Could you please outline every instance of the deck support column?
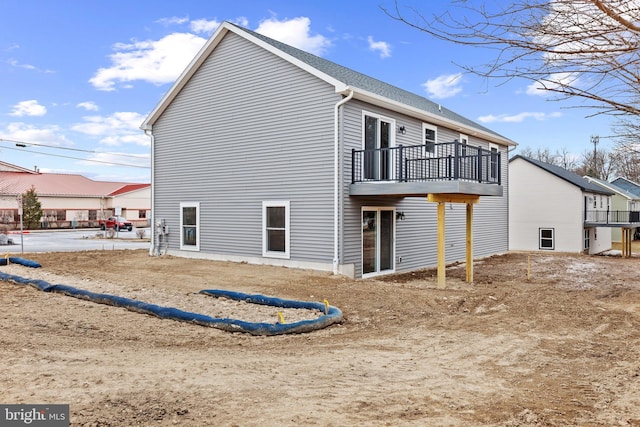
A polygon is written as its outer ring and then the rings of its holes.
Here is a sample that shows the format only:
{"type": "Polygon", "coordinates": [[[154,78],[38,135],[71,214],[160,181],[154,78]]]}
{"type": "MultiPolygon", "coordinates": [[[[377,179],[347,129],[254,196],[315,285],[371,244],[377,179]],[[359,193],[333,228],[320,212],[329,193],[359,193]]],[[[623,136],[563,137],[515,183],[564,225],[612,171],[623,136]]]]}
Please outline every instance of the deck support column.
{"type": "Polygon", "coordinates": [[[446,263],[445,242],[446,244],[445,225],[445,203],[466,203],[466,282],[473,282],[473,205],[479,201],[479,196],[475,195],[457,194],[428,194],[427,201],[437,203],[438,239],[437,247],[438,249],[437,274],[437,279],[438,287],[443,288],[446,286],[446,263]]]}
{"type": "Polygon", "coordinates": [[[473,203],[467,203],[466,208],[466,282],[471,283],[473,282],[473,203]]]}
{"type": "Polygon", "coordinates": [[[445,246],[446,241],[445,230],[445,202],[439,201],[437,209],[438,235],[437,250],[438,254],[437,269],[437,282],[439,288],[444,288],[446,285],[446,266],[445,259],[446,261],[445,246]]]}
{"type": "Polygon", "coordinates": [[[631,257],[632,245],[633,229],[627,228],[622,228],[622,255],[623,258],[631,257]]]}

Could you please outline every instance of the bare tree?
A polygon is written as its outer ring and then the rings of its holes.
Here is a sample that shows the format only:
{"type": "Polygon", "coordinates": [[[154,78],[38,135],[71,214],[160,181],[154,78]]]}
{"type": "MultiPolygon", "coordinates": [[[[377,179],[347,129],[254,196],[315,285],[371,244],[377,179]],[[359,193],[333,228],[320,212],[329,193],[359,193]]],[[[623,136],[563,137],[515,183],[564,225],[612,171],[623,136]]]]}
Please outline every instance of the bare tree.
{"type": "Polygon", "coordinates": [[[592,177],[607,181],[614,175],[616,162],[615,164],[612,152],[605,150],[598,150],[596,151],[589,149],[582,154],[582,162],[577,167],[574,172],[580,175],[592,177]]]}
{"type": "Polygon", "coordinates": [[[462,68],[474,74],[505,79],[524,78],[534,82],[531,86],[555,94],[557,99],[576,98],[588,101],[583,106],[596,108],[601,113],[622,116],[637,116],[640,112],[640,70],[638,66],[638,49],[640,45],[640,0],[551,0],[477,1],[451,0],[446,12],[428,16],[413,8],[403,6],[396,0],[394,10],[384,9],[388,15],[436,38],[459,44],[492,48],[496,52],[487,64],[461,64],[462,68]]]}
{"type": "Polygon", "coordinates": [[[539,147],[534,151],[529,147],[525,147],[519,150],[520,155],[542,161],[554,165],[559,166],[571,171],[575,170],[578,166],[576,157],[571,154],[566,147],[564,147],[554,153],[547,147],[539,147]]]}
{"type": "Polygon", "coordinates": [[[622,148],[616,148],[612,153],[611,158],[612,163],[615,164],[615,172],[616,176],[626,178],[635,182],[640,182],[640,153],[637,151],[632,151],[622,148]]]}

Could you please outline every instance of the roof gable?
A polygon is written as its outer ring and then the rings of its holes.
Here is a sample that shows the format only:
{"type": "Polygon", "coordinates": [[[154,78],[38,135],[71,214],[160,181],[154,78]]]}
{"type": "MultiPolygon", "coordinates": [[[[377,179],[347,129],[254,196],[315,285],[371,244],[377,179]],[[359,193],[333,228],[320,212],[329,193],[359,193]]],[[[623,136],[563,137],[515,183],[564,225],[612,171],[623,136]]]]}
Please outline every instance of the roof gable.
{"type": "Polygon", "coordinates": [[[619,177],[612,181],[613,184],[638,197],[640,197],[640,184],[635,183],[635,182],[623,177],[619,177]]]}
{"type": "Polygon", "coordinates": [[[640,200],[640,196],[632,193],[612,183],[592,177],[586,176],[584,178],[590,182],[594,183],[619,195],[627,199],[632,200],[640,200]]]}
{"type": "Polygon", "coordinates": [[[0,171],[13,172],[19,172],[26,173],[35,174],[39,173],[35,170],[32,170],[15,165],[5,162],[0,161],[0,171]]]}
{"type": "Polygon", "coordinates": [[[95,181],[81,175],[73,174],[38,173],[34,174],[21,172],[6,172],[0,171],[0,194],[5,195],[16,195],[25,193],[33,186],[39,196],[78,197],[106,197],[134,190],[140,188],[150,186],[150,184],[136,184],[120,182],[95,181]]]}
{"type": "Polygon", "coordinates": [[[509,160],[510,165],[515,160],[520,159],[538,167],[543,170],[579,188],[583,191],[593,193],[607,195],[615,195],[612,191],[607,190],[596,184],[590,182],[581,176],[558,166],[520,155],[517,155],[509,160]]]}
{"type": "Polygon", "coordinates": [[[154,109],[140,127],[145,130],[151,130],[152,126],[209,56],[228,32],[232,32],[282,58],[334,86],[336,93],[348,94],[353,90],[354,98],[378,105],[437,124],[454,128],[471,135],[476,135],[502,145],[517,145],[513,141],[442,106],[414,93],[399,88],[325,59],[228,22],[223,22],[154,109]]]}

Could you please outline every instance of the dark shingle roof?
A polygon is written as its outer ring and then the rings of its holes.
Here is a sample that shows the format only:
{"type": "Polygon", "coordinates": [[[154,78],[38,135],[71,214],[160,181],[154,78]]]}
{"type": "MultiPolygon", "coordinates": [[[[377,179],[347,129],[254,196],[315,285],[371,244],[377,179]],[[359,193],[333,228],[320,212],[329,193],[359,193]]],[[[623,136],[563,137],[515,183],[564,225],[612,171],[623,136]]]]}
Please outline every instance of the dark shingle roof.
{"type": "Polygon", "coordinates": [[[602,180],[596,178],[585,176],[588,181],[599,185],[602,187],[617,193],[622,196],[632,200],[637,200],[640,196],[632,193],[617,185],[613,183],[602,180]]]}
{"type": "Polygon", "coordinates": [[[634,182],[625,178],[620,177],[615,179],[612,183],[630,193],[637,197],[640,196],[640,186],[634,182]]]}
{"type": "Polygon", "coordinates": [[[301,61],[323,73],[349,86],[361,89],[386,98],[421,110],[494,135],[504,139],[509,139],[426,98],[353,70],[312,54],[270,38],[235,24],[231,25],[261,40],[279,50],[301,61]]]}
{"type": "Polygon", "coordinates": [[[607,190],[600,186],[587,180],[578,174],[571,172],[559,166],[553,165],[542,161],[519,155],[517,155],[510,159],[509,163],[517,159],[522,159],[566,181],[578,187],[583,191],[599,194],[608,195],[615,195],[612,191],[607,190]]]}

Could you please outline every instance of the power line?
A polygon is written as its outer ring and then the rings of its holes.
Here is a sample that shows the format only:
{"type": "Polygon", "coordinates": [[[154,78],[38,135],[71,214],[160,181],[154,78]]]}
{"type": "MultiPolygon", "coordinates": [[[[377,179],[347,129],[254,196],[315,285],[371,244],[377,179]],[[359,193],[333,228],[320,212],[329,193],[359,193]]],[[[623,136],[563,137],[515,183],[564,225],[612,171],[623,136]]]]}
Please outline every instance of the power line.
{"type": "Polygon", "coordinates": [[[51,148],[73,151],[84,152],[94,154],[104,154],[127,157],[140,157],[139,155],[119,153],[100,152],[96,151],[65,147],[59,147],[48,145],[0,138],[0,142],[8,142],[12,143],[21,148],[3,147],[6,149],[44,155],[71,159],[117,166],[149,169],[149,166],[144,166],[97,160],[76,157],[29,150],[23,150],[28,146],[33,146],[51,148]]]}
{"type": "Polygon", "coordinates": [[[142,166],[138,165],[126,164],[114,162],[103,161],[91,159],[82,158],[64,155],[47,153],[38,151],[26,150],[19,148],[7,147],[3,147],[6,149],[37,154],[71,159],[104,164],[118,166],[138,168],[149,169],[149,166],[142,166]]]}

